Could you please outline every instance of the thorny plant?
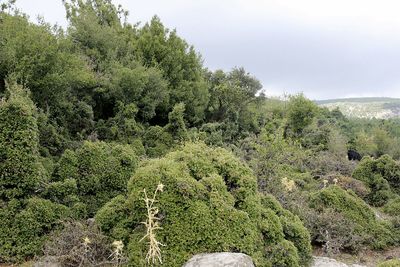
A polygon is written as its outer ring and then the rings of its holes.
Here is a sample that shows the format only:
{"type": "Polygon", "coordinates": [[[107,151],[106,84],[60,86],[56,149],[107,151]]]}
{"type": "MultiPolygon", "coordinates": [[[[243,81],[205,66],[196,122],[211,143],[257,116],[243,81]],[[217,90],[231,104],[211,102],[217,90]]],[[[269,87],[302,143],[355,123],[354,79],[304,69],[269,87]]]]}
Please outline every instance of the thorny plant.
{"type": "Polygon", "coordinates": [[[153,265],[158,262],[162,264],[161,250],[160,246],[166,246],[156,240],[156,231],[163,228],[160,227],[159,220],[160,220],[157,216],[159,209],[154,206],[156,199],[157,192],[162,192],[164,187],[160,182],[156,189],[152,198],[149,198],[147,194],[145,189],[143,190],[144,194],[143,200],[145,201],[147,212],[147,217],[145,222],[141,222],[146,226],[146,234],[140,241],[147,239],[148,241],[148,251],[146,255],[146,260],[149,265],[153,265]]]}

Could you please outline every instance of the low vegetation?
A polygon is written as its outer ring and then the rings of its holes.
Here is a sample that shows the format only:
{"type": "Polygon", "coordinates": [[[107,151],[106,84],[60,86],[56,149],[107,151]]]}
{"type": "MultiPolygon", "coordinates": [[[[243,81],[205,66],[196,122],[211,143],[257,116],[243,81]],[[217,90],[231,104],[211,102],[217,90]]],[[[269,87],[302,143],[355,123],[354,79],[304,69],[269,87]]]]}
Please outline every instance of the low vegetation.
{"type": "MultiPolygon", "coordinates": [[[[260,91],[262,87],[258,80],[242,68],[211,71],[203,66],[201,56],[173,30],[168,30],[157,16],[144,25],[127,23],[127,11],[113,5],[110,0],[89,0],[85,1],[64,1],[69,25],[66,31],[41,20],[34,24],[10,2],[1,6],[0,17],[0,247],[0,263],[17,264],[31,259],[55,260],[63,266],[97,266],[103,264],[122,266],[180,266],[194,254],[210,252],[241,252],[250,255],[257,266],[310,266],[313,245],[322,248],[329,254],[347,252],[355,254],[364,249],[381,250],[400,246],[400,119],[394,118],[385,120],[347,118],[337,109],[330,110],[319,106],[301,94],[291,96],[284,100],[268,98],[260,91]],[[362,160],[348,160],[349,149],[358,153],[362,160]]],[[[380,266],[396,266],[396,260],[390,260],[380,266]]]]}

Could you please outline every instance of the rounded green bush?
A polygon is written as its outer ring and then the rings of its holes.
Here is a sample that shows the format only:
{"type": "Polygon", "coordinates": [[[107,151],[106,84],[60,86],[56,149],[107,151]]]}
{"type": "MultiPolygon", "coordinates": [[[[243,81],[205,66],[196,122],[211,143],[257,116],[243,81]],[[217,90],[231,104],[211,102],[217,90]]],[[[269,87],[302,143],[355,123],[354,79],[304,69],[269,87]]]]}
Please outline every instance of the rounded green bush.
{"type": "Polygon", "coordinates": [[[332,209],[340,214],[355,225],[355,232],[365,239],[363,241],[369,246],[375,249],[381,249],[391,245],[394,243],[394,235],[391,231],[391,225],[377,220],[374,212],[369,206],[352,191],[348,192],[335,185],[333,185],[312,194],[310,198],[310,207],[320,212],[328,209],[332,209]]]}
{"type": "Polygon", "coordinates": [[[353,177],[364,182],[371,189],[371,193],[366,196],[367,201],[372,205],[377,206],[382,206],[386,204],[394,195],[392,191],[393,190],[398,192],[399,188],[400,180],[400,165],[394,161],[389,155],[384,155],[377,159],[374,159],[370,157],[364,157],[352,174],[353,177]]]}
{"type": "Polygon", "coordinates": [[[39,141],[35,106],[29,97],[28,91],[17,85],[13,84],[8,88],[9,98],[5,101],[0,101],[0,199],[7,200],[14,198],[25,198],[32,195],[39,183],[40,179],[44,177],[46,172],[39,159],[39,151],[38,147],[39,141]]]}
{"type": "Polygon", "coordinates": [[[147,155],[150,157],[159,157],[164,155],[171,150],[174,144],[173,136],[162,127],[160,126],[150,126],[146,131],[143,137],[143,141],[146,151],[147,155]]]}
{"type": "Polygon", "coordinates": [[[47,237],[47,234],[59,225],[59,220],[69,215],[69,209],[62,205],[53,203],[48,200],[37,198],[32,198],[25,201],[11,200],[8,204],[0,209],[0,220],[2,225],[0,228],[0,262],[11,262],[20,261],[33,256],[41,252],[43,244],[47,237]]]}
{"type": "Polygon", "coordinates": [[[131,266],[146,266],[147,240],[141,240],[145,235],[144,223],[147,212],[144,200],[144,189],[151,198],[159,183],[164,184],[164,191],[157,193],[155,205],[159,210],[158,215],[162,229],[157,230],[157,240],[165,245],[161,247],[164,266],[180,266],[192,256],[197,253],[229,251],[246,253],[252,257],[257,266],[278,266],[273,263],[279,263],[283,266],[307,266],[310,258],[310,239],[305,229],[298,220],[278,204],[281,214],[262,203],[262,198],[257,191],[257,182],[251,170],[230,153],[220,148],[212,149],[201,143],[197,144],[190,143],[185,145],[179,150],[168,154],[163,158],[150,160],[137,170],[129,182],[127,196],[117,196],[97,212],[96,220],[104,231],[114,238],[124,240],[128,245],[129,262],[131,266]],[[289,218],[289,222],[282,225],[283,217],[289,218]],[[281,248],[285,248],[285,252],[281,252],[281,248]]]}
{"type": "Polygon", "coordinates": [[[272,209],[279,217],[282,227],[285,239],[292,241],[296,248],[301,261],[300,262],[304,264],[309,263],[311,259],[312,248],[310,244],[310,234],[304,226],[302,222],[299,217],[284,209],[276,199],[271,195],[266,195],[262,197],[262,202],[263,206],[272,209]]]}
{"type": "Polygon", "coordinates": [[[75,151],[68,150],[63,154],[58,163],[55,172],[54,179],[58,184],[54,184],[50,185],[48,197],[51,199],[57,199],[62,196],[75,190],[73,181],[76,181],[76,189],[80,202],[84,203],[87,207],[88,216],[91,216],[103,205],[111,199],[121,193],[126,192],[127,182],[136,168],[138,160],[132,148],[128,145],[113,144],[102,142],[84,142],[83,146],[75,151]]]}

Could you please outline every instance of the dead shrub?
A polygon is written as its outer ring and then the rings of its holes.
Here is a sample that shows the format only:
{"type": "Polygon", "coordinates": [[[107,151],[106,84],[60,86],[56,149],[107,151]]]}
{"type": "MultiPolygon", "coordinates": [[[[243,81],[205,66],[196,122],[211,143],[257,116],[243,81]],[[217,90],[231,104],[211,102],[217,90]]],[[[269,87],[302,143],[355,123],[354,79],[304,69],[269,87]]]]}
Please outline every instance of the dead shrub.
{"type": "Polygon", "coordinates": [[[44,257],[53,259],[62,266],[68,267],[83,266],[100,266],[111,265],[118,266],[125,260],[120,254],[116,259],[115,255],[115,251],[110,240],[101,233],[95,222],[66,221],[62,231],[52,233],[49,240],[45,245],[44,252],[44,257]]]}

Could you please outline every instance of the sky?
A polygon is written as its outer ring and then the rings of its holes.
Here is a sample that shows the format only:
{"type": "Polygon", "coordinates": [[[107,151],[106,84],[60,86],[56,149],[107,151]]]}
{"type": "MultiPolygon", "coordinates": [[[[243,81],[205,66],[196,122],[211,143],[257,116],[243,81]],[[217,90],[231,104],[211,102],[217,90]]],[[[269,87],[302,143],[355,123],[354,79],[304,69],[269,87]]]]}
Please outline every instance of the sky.
{"type": "MultiPolygon", "coordinates": [[[[120,4],[130,12],[128,21],[132,23],[149,21],[154,15],[159,16],[166,27],[173,29],[199,52],[202,56],[205,66],[211,70],[222,69],[228,71],[234,67],[243,67],[260,80],[267,95],[277,96],[302,92],[311,99],[325,99],[355,97],[400,97],[400,17],[398,13],[400,9],[400,1],[395,0],[236,0],[112,0],[116,4],[120,4]]],[[[40,14],[46,21],[66,27],[65,13],[61,0],[17,0],[17,6],[34,20],[40,14]]]]}

